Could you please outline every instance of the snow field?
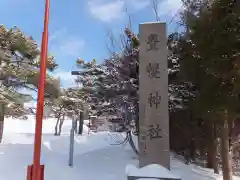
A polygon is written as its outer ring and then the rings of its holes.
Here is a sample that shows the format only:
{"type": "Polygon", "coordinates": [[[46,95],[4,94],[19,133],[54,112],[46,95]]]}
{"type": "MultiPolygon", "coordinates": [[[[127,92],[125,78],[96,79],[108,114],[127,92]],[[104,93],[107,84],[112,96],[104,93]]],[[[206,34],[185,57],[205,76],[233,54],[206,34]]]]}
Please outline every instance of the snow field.
{"type": "MultiPolygon", "coordinates": [[[[42,164],[45,164],[45,180],[126,180],[126,169],[128,174],[130,173],[130,169],[136,173],[137,169],[133,170],[138,163],[137,158],[131,150],[128,145],[120,145],[118,146],[112,145],[120,142],[124,139],[123,135],[115,133],[113,134],[108,132],[88,133],[88,127],[84,124],[84,134],[79,136],[75,135],[74,158],[74,167],[68,167],[69,137],[69,132],[71,128],[71,120],[66,120],[63,125],[61,136],[53,136],[56,119],[48,119],[43,122],[42,152],[41,159],[42,164]]],[[[26,169],[27,165],[32,164],[33,146],[35,123],[35,118],[30,115],[28,120],[16,120],[9,118],[5,120],[4,134],[3,141],[0,145],[0,180],[26,180],[26,169]]],[[[214,174],[212,170],[207,169],[192,165],[188,166],[176,159],[172,158],[171,161],[171,171],[175,176],[180,177],[184,180],[222,180],[222,176],[214,174]]],[[[240,180],[240,178],[235,177],[234,180],[240,180]]]]}

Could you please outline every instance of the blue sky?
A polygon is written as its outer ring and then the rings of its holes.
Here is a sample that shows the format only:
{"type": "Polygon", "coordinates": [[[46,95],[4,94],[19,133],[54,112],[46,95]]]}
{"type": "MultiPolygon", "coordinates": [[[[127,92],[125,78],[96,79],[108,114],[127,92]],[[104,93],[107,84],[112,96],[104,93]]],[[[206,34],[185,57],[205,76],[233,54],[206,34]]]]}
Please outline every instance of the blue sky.
{"type": "MultiPolygon", "coordinates": [[[[86,60],[96,59],[100,62],[109,55],[106,47],[107,37],[107,33],[110,29],[117,38],[124,27],[125,27],[128,21],[126,10],[131,17],[133,29],[137,32],[138,24],[149,21],[154,21],[155,17],[153,11],[151,0],[51,0],[50,22],[49,29],[49,53],[55,56],[59,67],[53,75],[61,78],[61,84],[66,87],[74,86],[74,78],[70,75],[70,71],[75,69],[75,62],[76,58],[82,58],[86,60]]],[[[0,5],[1,9],[0,14],[0,24],[3,24],[9,28],[15,25],[21,29],[26,35],[31,35],[40,45],[41,41],[41,36],[43,28],[44,0],[1,0],[0,5]]],[[[177,11],[181,8],[181,0],[159,0],[158,11],[162,22],[163,21],[169,22],[177,11]]],[[[176,17],[169,27],[170,32],[177,26],[175,22],[179,20],[176,17]]]]}

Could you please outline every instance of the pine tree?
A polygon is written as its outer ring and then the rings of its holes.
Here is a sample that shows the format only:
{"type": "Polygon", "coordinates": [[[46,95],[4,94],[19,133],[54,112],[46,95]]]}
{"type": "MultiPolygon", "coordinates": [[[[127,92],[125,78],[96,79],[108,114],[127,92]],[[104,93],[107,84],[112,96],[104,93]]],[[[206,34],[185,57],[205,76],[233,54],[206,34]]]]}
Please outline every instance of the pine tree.
{"type": "MultiPolygon", "coordinates": [[[[54,115],[57,120],[55,127],[55,131],[54,135],[61,135],[61,132],[62,126],[66,117],[68,117],[72,118],[75,116],[81,117],[80,116],[81,112],[84,112],[84,103],[80,94],[80,97],[79,94],[77,90],[70,88],[68,89],[62,89],[61,96],[60,96],[47,104],[47,106],[51,107],[52,110],[54,115]]],[[[83,121],[79,122],[81,125],[81,130],[83,127],[83,121]]],[[[80,121],[80,120],[81,119],[77,120],[80,121]]]]}
{"type": "MultiPolygon", "coordinates": [[[[29,99],[29,95],[24,95],[18,92],[21,88],[25,88],[30,89],[36,91],[37,89],[39,76],[40,52],[38,46],[32,37],[28,37],[21,32],[21,30],[15,27],[8,29],[1,25],[0,28],[0,78],[1,81],[0,84],[1,98],[0,96],[1,104],[0,135],[1,140],[3,129],[3,125],[5,112],[11,112],[11,108],[17,107],[20,108],[18,112],[23,111],[22,107],[24,102],[32,100],[33,99],[29,99]],[[7,106],[7,109],[3,108],[7,106]],[[7,111],[5,110],[10,109],[7,111]]],[[[54,98],[58,96],[60,91],[59,82],[53,78],[48,75],[46,80],[46,84],[45,93],[48,98],[54,98]]],[[[50,56],[47,62],[47,68],[52,71],[58,66],[54,61],[54,58],[50,56]]]]}
{"type": "MultiPolygon", "coordinates": [[[[224,180],[232,180],[231,159],[228,153],[231,153],[231,133],[234,122],[234,116],[238,115],[239,103],[239,76],[238,71],[239,65],[240,43],[239,39],[240,31],[240,15],[238,9],[239,7],[236,1],[228,0],[219,0],[217,1],[185,1],[186,10],[183,14],[183,21],[186,26],[186,32],[179,47],[179,53],[182,61],[181,66],[185,72],[185,78],[189,79],[196,87],[198,94],[196,99],[192,104],[195,111],[205,119],[204,123],[210,125],[218,126],[220,128],[219,135],[221,139],[222,159],[222,165],[224,180]]],[[[209,131],[214,130],[210,128],[209,131]]]]}
{"type": "MultiPolygon", "coordinates": [[[[87,63],[82,60],[78,60],[77,63],[80,70],[79,72],[78,81],[82,84],[83,88],[88,94],[88,102],[91,102],[93,107],[99,112],[105,111],[110,113],[121,114],[121,110],[128,112],[128,115],[122,117],[129,117],[125,121],[125,128],[128,133],[127,137],[132,143],[131,131],[137,135],[138,133],[138,80],[139,73],[138,72],[139,60],[138,56],[139,48],[139,41],[137,36],[127,27],[125,31],[123,50],[121,53],[113,52],[110,57],[101,64],[97,65],[95,60],[87,63]]],[[[193,85],[178,80],[179,65],[178,56],[172,52],[178,39],[176,37],[177,33],[169,35],[168,44],[170,50],[170,54],[168,58],[169,66],[169,77],[170,81],[169,88],[169,96],[170,100],[169,107],[170,111],[175,111],[176,109],[183,108],[188,100],[194,97],[193,85]]],[[[134,150],[137,151],[134,145],[132,144],[134,150]]]]}

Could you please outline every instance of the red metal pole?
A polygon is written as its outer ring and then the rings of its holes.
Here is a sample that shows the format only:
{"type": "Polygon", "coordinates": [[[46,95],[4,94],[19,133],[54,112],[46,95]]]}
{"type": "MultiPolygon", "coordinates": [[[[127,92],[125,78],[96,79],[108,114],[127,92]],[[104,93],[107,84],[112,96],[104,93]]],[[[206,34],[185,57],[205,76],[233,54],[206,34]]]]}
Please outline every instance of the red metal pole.
{"type": "Polygon", "coordinates": [[[28,169],[28,175],[27,179],[30,180],[42,180],[44,179],[43,174],[44,176],[44,166],[40,164],[41,149],[42,133],[42,124],[44,105],[44,91],[45,87],[46,71],[46,64],[48,53],[48,28],[49,18],[50,0],[46,0],[45,10],[44,23],[44,30],[42,35],[41,56],[40,69],[40,73],[38,91],[37,107],[36,118],[35,135],[34,146],[33,165],[29,166],[28,169]]]}

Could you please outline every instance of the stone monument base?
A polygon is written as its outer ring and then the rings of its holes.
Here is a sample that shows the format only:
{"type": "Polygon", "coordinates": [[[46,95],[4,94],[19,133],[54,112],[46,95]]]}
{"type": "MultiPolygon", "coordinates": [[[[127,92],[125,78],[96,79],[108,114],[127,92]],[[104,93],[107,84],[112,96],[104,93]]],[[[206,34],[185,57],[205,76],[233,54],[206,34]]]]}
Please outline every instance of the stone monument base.
{"type": "Polygon", "coordinates": [[[126,168],[126,170],[127,180],[150,180],[148,179],[155,180],[181,180],[181,178],[176,175],[175,175],[169,170],[160,165],[156,164],[151,164],[140,168],[138,168],[133,165],[128,165],[126,168]]]}

